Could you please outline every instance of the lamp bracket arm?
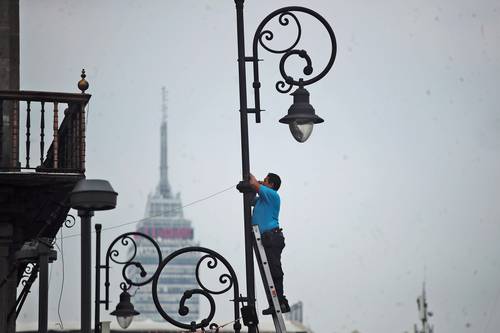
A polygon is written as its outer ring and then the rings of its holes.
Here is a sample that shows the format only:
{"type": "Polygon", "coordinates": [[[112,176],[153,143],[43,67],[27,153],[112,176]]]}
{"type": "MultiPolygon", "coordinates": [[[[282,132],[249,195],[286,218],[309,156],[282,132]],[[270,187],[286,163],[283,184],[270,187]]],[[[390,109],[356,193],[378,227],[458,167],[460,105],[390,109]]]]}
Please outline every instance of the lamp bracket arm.
{"type": "Polygon", "coordinates": [[[197,329],[204,331],[207,326],[213,329],[220,326],[214,323],[211,323],[216,311],[216,305],[213,295],[221,295],[232,290],[234,299],[234,312],[235,332],[239,332],[241,326],[239,323],[240,315],[238,295],[239,295],[239,284],[234,270],[227,260],[217,252],[207,248],[194,246],[182,248],[169,254],[160,264],[152,284],[152,289],[153,301],[160,315],[168,322],[177,327],[185,329],[189,329],[193,332],[197,329]],[[165,274],[169,273],[165,267],[176,258],[186,254],[190,258],[197,258],[198,261],[195,270],[195,275],[197,284],[194,288],[184,291],[183,295],[179,301],[178,313],[182,316],[189,314],[189,307],[186,306],[186,302],[195,294],[205,299],[209,304],[208,315],[199,321],[190,323],[182,322],[170,316],[169,312],[164,309],[159,299],[158,292],[158,287],[160,283],[160,275],[165,268],[165,274]],[[211,284],[210,288],[203,282],[207,277],[201,272],[208,270],[216,270],[207,276],[220,275],[217,284],[211,284]],[[205,278],[202,280],[202,274],[205,278]],[[220,267],[223,271],[219,271],[220,267]]]}
{"type": "MultiPolygon", "coordinates": [[[[256,31],[253,38],[252,57],[247,57],[253,64],[255,109],[260,111],[260,87],[258,61],[258,50],[259,44],[266,50],[271,53],[278,54],[283,54],[279,63],[279,70],[283,80],[276,81],[275,88],[281,93],[288,93],[292,90],[293,86],[305,86],[314,83],[324,77],[330,70],[335,60],[337,51],[337,45],[335,35],[329,23],[318,13],[308,8],[297,6],[289,6],[275,10],[263,19],[256,31]],[[297,46],[301,40],[302,36],[302,26],[296,14],[297,13],[303,13],[311,16],[321,23],[326,30],[329,36],[331,47],[331,51],[329,60],[323,70],[314,75],[313,62],[306,50],[297,49],[297,46]],[[265,29],[267,24],[277,16],[280,25],[284,27],[291,26],[291,22],[295,23],[297,33],[295,38],[292,42],[289,47],[278,49],[271,47],[266,43],[274,39],[274,34],[271,30],[265,29]],[[302,71],[305,77],[296,78],[286,72],[285,66],[286,62],[291,56],[297,56],[305,61],[305,65],[302,71]]],[[[260,122],[260,113],[256,111],[256,117],[260,122]]]]}
{"type": "Polygon", "coordinates": [[[105,269],[106,273],[105,284],[105,288],[106,294],[105,299],[106,309],[108,309],[109,303],[109,277],[110,261],[123,266],[122,275],[124,282],[120,282],[120,289],[123,291],[127,291],[133,286],[143,286],[153,281],[155,275],[162,260],[162,255],[160,247],[156,241],[153,238],[146,234],[141,232],[129,232],[120,235],[112,241],[107,250],[106,257],[106,264],[100,267],[105,269]],[[138,242],[146,243],[150,243],[156,251],[158,258],[158,264],[157,269],[153,272],[146,272],[143,265],[139,262],[139,258],[136,258],[138,253],[138,242]],[[126,254],[126,259],[120,259],[120,249],[114,246],[121,246],[126,254]],[[129,269],[133,267],[136,269],[129,269]]]}

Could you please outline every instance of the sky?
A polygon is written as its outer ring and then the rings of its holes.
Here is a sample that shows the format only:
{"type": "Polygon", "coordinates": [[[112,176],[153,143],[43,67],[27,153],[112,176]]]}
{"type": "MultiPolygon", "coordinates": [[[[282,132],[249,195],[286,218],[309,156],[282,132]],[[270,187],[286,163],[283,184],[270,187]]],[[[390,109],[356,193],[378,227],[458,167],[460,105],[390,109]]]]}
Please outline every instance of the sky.
{"type": "MultiPolygon", "coordinates": [[[[249,0],[244,4],[247,54],[256,28],[262,19],[276,8],[291,5],[307,6],[321,14],[332,25],[339,46],[335,63],[328,76],[308,87],[316,113],[326,121],[316,126],[308,142],[297,144],[286,126],[277,122],[292,104],[292,97],[275,91],[280,57],[259,48],[262,116],[260,125],[249,117],[251,171],[261,179],[271,170],[282,177],[280,222],[287,242],[283,255],[285,291],[290,302],[304,302],[304,322],[316,332],[329,333],[410,332],[418,319],[416,300],[425,282],[435,332],[500,332],[500,96],[497,90],[500,74],[500,1],[431,0],[382,1],[342,0],[277,1],[249,0]]],[[[103,248],[121,233],[135,230],[133,222],[143,219],[147,195],[153,191],[159,179],[159,133],[162,85],[168,90],[169,184],[180,194],[185,205],[236,185],[241,178],[241,161],[235,8],[233,1],[193,0],[121,1],[20,0],[21,90],[76,92],[81,68],[85,68],[92,96],[87,112],[87,178],[108,179],[119,195],[116,210],[96,213],[93,221],[106,228],[129,224],[103,232],[103,248]]],[[[243,214],[241,193],[229,190],[185,208],[184,215],[192,221],[199,244],[214,249],[229,259],[244,286],[243,214]]],[[[79,321],[79,237],[79,225],[63,231],[62,253],[51,269],[49,320],[58,321],[58,302],[64,267],[64,285],[59,312],[64,322],[79,321]]],[[[327,36],[316,21],[302,16],[302,39],[298,47],[308,51],[318,72],[330,56],[327,36]]],[[[36,320],[37,292],[32,292],[19,319],[25,321],[36,320]]],[[[274,26],[277,48],[295,38],[296,29],[274,26]]],[[[301,62],[293,60],[287,69],[299,76],[301,62]]],[[[259,308],[265,307],[262,286],[257,282],[259,308]]],[[[219,323],[230,317],[222,304],[219,323]]]]}

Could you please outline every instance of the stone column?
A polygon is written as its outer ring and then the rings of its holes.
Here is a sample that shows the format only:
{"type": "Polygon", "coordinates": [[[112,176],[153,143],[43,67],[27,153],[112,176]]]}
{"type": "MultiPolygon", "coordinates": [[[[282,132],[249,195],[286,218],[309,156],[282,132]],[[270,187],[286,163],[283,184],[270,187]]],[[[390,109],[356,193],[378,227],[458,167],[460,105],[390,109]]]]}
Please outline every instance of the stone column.
{"type": "MultiPolygon", "coordinates": [[[[19,90],[20,86],[20,73],[19,66],[20,62],[19,21],[19,0],[0,0],[0,90],[19,90]]],[[[14,107],[18,107],[12,102],[4,102],[3,110],[0,121],[0,167],[8,167],[12,166],[12,128],[14,111],[14,107]]]]}
{"type": "Polygon", "coordinates": [[[17,270],[14,265],[14,261],[12,247],[13,236],[14,236],[12,224],[4,223],[0,223],[0,332],[15,333],[15,315],[11,316],[10,320],[8,320],[8,315],[15,304],[16,299],[17,275],[17,270]]]}
{"type": "MultiPolygon", "coordinates": [[[[20,64],[19,44],[19,0],[0,0],[0,90],[19,90],[20,85],[19,62],[20,64]]],[[[14,235],[13,224],[0,223],[0,332],[15,333],[15,315],[8,321],[7,319],[9,311],[15,306],[17,281],[17,270],[14,265],[15,262],[13,257],[12,242],[14,235]]],[[[0,167],[5,166],[11,167],[13,163],[12,148],[12,131],[13,117],[15,114],[15,104],[4,102],[0,119],[0,167]]]]}

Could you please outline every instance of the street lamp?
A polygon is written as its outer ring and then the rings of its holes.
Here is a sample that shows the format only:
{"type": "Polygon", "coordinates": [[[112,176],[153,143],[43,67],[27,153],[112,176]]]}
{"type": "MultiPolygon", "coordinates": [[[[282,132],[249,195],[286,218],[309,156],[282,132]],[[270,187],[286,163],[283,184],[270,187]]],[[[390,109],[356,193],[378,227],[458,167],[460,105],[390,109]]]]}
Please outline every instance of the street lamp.
{"type": "Polygon", "coordinates": [[[96,179],[91,180],[81,179],[75,186],[70,195],[70,202],[71,208],[78,210],[78,214],[81,219],[81,333],[91,333],[91,218],[95,211],[115,209],[116,205],[117,194],[113,189],[108,181],[96,179]]]}
{"type": "Polygon", "coordinates": [[[95,224],[96,238],[96,279],[95,296],[95,333],[100,332],[100,305],[105,303],[105,309],[109,310],[109,270],[111,261],[118,264],[123,265],[122,276],[124,281],[120,285],[122,292],[120,295],[120,300],[115,310],[109,314],[117,317],[118,324],[124,329],[131,324],[133,317],[140,314],[134,307],[130,300],[131,296],[128,291],[132,286],[139,287],[150,283],[153,279],[157,269],[152,272],[147,272],[143,265],[138,257],[139,243],[143,245],[147,242],[151,243],[156,252],[158,259],[157,265],[161,265],[162,257],[161,249],[155,240],[148,235],[140,232],[129,232],[120,235],[113,240],[106,251],[105,265],[101,265],[101,232],[102,228],[101,224],[95,224]],[[100,273],[101,269],[105,269],[105,299],[101,301],[100,294],[100,273]],[[126,259],[120,259],[120,250],[115,245],[120,245],[126,248],[126,259]],[[134,271],[129,269],[135,267],[134,271]]]}
{"type": "MultiPolygon", "coordinates": [[[[255,113],[256,123],[260,123],[260,101],[259,60],[258,53],[259,45],[269,52],[282,55],[279,65],[279,69],[282,79],[276,83],[275,87],[281,93],[289,93],[294,86],[298,88],[292,93],[293,103],[289,109],[287,115],[280,119],[281,123],[288,124],[293,137],[300,142],[305,142],[311,134],[314,124],[323,123],[323,119],[316,115],[314,109],[309,101],[310,96],[305,86],[315,83],[326,75],[332,67],[335,60],[337,49],[336,39],[333,30],[327,21],[320,15],[314,11],[307,8],[295,6],[286,7],[276,10],[267,16],[259,25],[254,35],[251,56],[246,56],[245,51],[243,9],[244,0],[235,0],[237,19],[237,30],[240,114],[242,165],[242,181],[237,188],[243,193],[244,219],[245,248],[248,306],[255,308],[254,265],[252,243],[251,208],[251,201],[253,196],[248,186],[250,169],[249,156],[248,113],[255,113]],[[302,28],[296,13],[306,14],[318,20],[326,30],[330,40],[330,56],[326,65],[321,71],[314,73],[312,61],[306,50],[296,49],[302,35],[302,28]],[[279,24],[284,27],[293,22],[297,28],[297,36],[292,44],[288,48],[276,50],[270,47],[265,43],[275,38],[273,32],[264,28],[274,18],[278,19],[279,24]],[[285,64],[291,56],[300,58],[306,62],[303,71],[304,77],[295,78],[285,71],[285,64]],[[246,62],[252,63],[253,71],[254,108],[249,108],[247,101],[246,62]]],[[[249,333],[255,333],[256,327],[249,326],[249,333]]]]}

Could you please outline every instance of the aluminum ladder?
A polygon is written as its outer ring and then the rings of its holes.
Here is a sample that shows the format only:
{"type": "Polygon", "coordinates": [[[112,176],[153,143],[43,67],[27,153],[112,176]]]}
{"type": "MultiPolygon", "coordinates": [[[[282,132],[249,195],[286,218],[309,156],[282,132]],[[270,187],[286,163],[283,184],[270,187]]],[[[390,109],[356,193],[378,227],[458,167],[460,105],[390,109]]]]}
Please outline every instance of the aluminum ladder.
{"type": "Polygon", "coordinates": [[[271,274],[266,254],[262,243],[260,231],[258,225],[253,225],[253,232],[255,240],[255,246],[254,248],[261,275],[264,285],[266,292],[267,298],[272,300],[272,305],[270,304],[274,310],[272,316],[276,330],[276,333],[287,333],[279,301],[277,294],[271,274]]]}

